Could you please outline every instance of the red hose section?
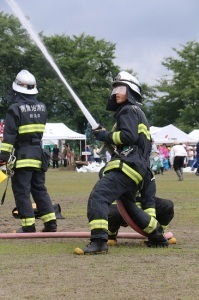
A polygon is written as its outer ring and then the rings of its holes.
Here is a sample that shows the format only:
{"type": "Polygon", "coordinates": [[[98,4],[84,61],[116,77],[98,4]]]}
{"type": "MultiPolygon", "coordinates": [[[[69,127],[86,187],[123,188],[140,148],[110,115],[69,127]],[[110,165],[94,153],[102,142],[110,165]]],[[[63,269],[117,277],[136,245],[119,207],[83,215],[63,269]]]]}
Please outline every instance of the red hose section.
{"type": "Polygon", "coordinates": [[[122,202],[123,201],[117,200],[116,199],[117,206],[121,215],[128,225],[133,229],[140,234],[144,236],[146,236],[146,235],[134,222],[130,217],[125,208],[122,202]]]}
{"type": "MultiPolygon", "coordinates": [[[[0,239],[18,239],[37,238],[90,238],[90,232],[37,232],[35,233],[0,233],[0,239]]],[[[139,234],[140,233],[120,232],[119,232],[117,236],[117,238],[130,239],[141,239],[145,238],[144,236],[139,234]]],[[[169,239],[173,237],[173,234],[170,232],[165,233],[165,238],[169,239]]]]}
{"type": "MultiPolygon", "coordinates": [[[[128,214],[122,202],[123,201],[117,200],[116,202],[120,213],[123,218],[129,226],[133,229],[138,232],[138,234],[144,237],[146,237],[146,235],[133,221],[128,214]]],[[[164,234],[165,238],[169,239],[173,237],[173,234],[171,232],[167,232],[165,233],[164,234]]]]}

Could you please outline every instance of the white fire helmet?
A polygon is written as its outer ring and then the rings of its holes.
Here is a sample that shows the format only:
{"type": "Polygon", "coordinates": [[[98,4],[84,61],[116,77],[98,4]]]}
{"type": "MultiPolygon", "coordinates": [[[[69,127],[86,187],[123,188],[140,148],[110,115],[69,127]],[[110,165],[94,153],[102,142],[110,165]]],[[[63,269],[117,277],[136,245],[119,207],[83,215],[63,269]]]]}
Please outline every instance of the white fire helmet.
{"type": "Polygon", "coordinates": [[[131,90],[135,92],[141,96],[141,89],[139,81],[132,75],[129,73],[125,71],[120,71],[112,83],[113,87],[120,84],[124,84],[129,86],[131,90]]]}
{"type": "Polygon", "coordinates": [[[20,93],[34,95],[32,94],[37,94],[38,92],[36,85],[36,80],[35,78],[29,71],[25,70],[21,70],[17,75],[15,80],[12,85],[13,90],[14,90],[20,93]]]}

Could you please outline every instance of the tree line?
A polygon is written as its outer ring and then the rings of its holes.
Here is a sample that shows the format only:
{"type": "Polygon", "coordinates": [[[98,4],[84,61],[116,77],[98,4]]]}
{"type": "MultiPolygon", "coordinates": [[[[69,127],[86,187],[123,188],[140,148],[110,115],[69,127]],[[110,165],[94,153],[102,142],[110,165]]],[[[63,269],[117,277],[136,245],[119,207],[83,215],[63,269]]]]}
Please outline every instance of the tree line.
{"type": "MultiPolygon", "coordinates": [[[[72,129],[81,133],[85,133],[90,136],[91,129],[86,119],[65,86],[60,80],[55,72],[36,45],[32,42],[26,31],[15,17],[11,15],[0,13],[0,37],[1,41],[0,56],[0,119],[4,119],[7,108],[7,105],[4,99],[11,87],[13,81],[17,73],[22,69],[26,69],[33,73],[36,78],[39,91],[38,99],[42,101],[47,105],[48,111],[48,122],[62,122],[72,129]]],[[[69,84],[87,108],[96,121],[108,129],[112,128],[112,113],[105,110],[106,106],[106,101],[110,94],[111,83],[116,74],[121,70],[120,67],[114,64],[116,45],[102,39],[98,40],[93,36],[82,34],[78,36],[55,35],[49,36],[40,33],[40,37],[45,46],[69,84]]],[[[196,41],[189,41],[179,49],[173,49],[176,54],[176,58],[170,57],[165,58],[162,64],[167,70],[167,75],[160,79],[157,79],[157,85],[151,87],[146,83],[142,83],[143,107],[151,126],[165,126],[169,124],[173,124],[187,133],[199,127],[199,43],[196,41]]],[[[135,75],[137,70],[128,69],[127,71],[135,75]]]]}

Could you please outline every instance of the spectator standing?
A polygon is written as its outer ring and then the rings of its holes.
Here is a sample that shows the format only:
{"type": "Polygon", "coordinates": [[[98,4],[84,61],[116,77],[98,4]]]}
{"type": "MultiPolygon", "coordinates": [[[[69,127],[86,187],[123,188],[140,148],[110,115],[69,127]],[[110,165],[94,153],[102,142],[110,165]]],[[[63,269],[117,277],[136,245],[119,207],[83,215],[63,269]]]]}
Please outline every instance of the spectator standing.
{"type": "Polygon", "coordinates": [[[189,145],[189,143],[186,144],[187,158],[187,165],[188,167],[192,167],[194,160],[194,155],[193,146],[189,145]]]}
{"type": "Polygon", "coordinates": [[[58,147],[56,146],[58,145],[54,145],[53,151],[52,154],[53,164],[53,168],[56,168],[54,167],[58,168],[59,167],[58,163],[59,159],[59,154],[60,152],[58,147]]]}
{"type": "Polygon", "coordinates": [[[182,181],[183,179],[183,170],[185,158],[187,157],[187,153],[183,145],[178,143],[179,142],[175,142],[174,146],[171,148],[170,155],[170,160],[171,168],[174,168],[174,170],[176,173],[179,179],[179,181],[182,181]]]}
{"type": "Polygon", "coordinates": [[[160,153],[159,152],[157,148],[157,144],[156,146],[154,139],[152,139],[151,153],[151,154],[154,153],[158,153],[156,152],[160,153]]]}
{"type": "Polygon", "coordinates": [[[93,160],[92,151],[92,149],[90,145],[86,145],[85,150],[85,151],[90,153],[91,154],[87,156],[87,160],[90,162],[94,161],[93,160]]]}
{"type": "Polygon", "coordinates": [[[67,167],[67,145],[64,145],[64,148],[62,152],[62,156],[64,163],[64,167],[67,167]]]}
{"type": "Polygon", "coordinates": [[[96,144],[93,150],[93,155],[94,161],[98,162],[99,164],[100,162],[100,158],[99,153],[98,155],[99,150],[96,144]]]}

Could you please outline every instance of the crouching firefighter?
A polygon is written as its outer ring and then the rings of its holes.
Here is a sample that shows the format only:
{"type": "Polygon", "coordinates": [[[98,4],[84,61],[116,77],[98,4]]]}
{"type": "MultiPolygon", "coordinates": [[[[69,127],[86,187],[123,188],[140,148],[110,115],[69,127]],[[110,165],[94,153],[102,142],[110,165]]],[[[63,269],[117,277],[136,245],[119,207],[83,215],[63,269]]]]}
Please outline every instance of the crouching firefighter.
{"type": "Polygon", "coordinates": [[[31,73],[26,70],[23,70],[18,73],[10,91],[5,99],[9,102],[13,102],[8,109],[6,117],[0,155],[0,165],[7,163],[14,147],[16,160],[13,169],[14,173],[11,179],[13,192],[17,209],[21,220],[21,228],[15,231],[16,233],[34,232],[36,231],[35,222],[35,216],[30,197],[32,195],[44,225],[43,232],[57,231],[57,226],[55,212],[49,195],[45,186],[45,171],[47,170],[42,162],[43,160],[43,151],[41,146],[41,142],[47,118],[47,113],[45,105],[37,100],[36,95],[38,92],[35,78],[31,73]]]}
{"type": "MultiPolygon", "coordinates": [[[[137,195],[136,200],[136,205],[152,216],[154,216],[164,229],[165,231],[174,216],[174,205],[172,200],[160,198],[155,196],[156,189],[155,186],[155,178],[153,177],[151,181],[145,184],[145,180],[142,188],[137,195]],[[155,202],[155,215],[153,209],[151,209],[151,205],[154,200],[155,202]],[[152,199],[150,202],[150,198],[152,199]]],[[[117,235],[119,230],[121,226],[127,227],[128,225],[121,215],[115,201],[111,204],[109,208],[108,223],[108,245],[113,246],[117,244],[117,235]]],[[[144,242],[147,246],[152,247],[154,246],[153,241],[149,240],[144,242]]],[[[170,241],[169,239],[169,243],[171,243],[170,241]]]]}
{"type": "MultiPolygon", "coordinates": [[[[91,230],[91,234],[90,243],[82,249],[78,248],[74,250],[74,254],[96,254],[107,253],[108,249],[107,243],[108,237],[108,218],[109,206],[117,199],[123,202],[126,209],[130,216],[148,236],[154,245],[161,246],[168,246],[168,242],[163,235],[163,228],[154,217],[150,215],[136,205],[136,194],[140,187],[144,178],[151,178],[151,172],[149,168],[149,157],[151,146],[151,139],[149,129],[149,125],[145,115],[141,109],[141,101],[142,101],[140,84],[136,78],[123,70],[117,76],[112,84],[113,87],[112,92],[107,104],[107,110],[115,111],[116,126],[114,132],[107,131],[103,128],[99,128],[93,132],[97,140],[101,141],[108,145],[116,145],[117,149],[117,153],[113,154],[111,159],[107,164],[104,170],[104,175],[95,185],[89,197],[88,202],[87,214],[91,230]]],[[[155,216],[155,202],[152,208],[155,216]]]]}

